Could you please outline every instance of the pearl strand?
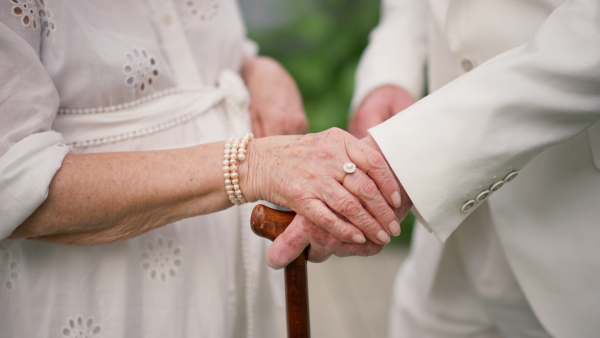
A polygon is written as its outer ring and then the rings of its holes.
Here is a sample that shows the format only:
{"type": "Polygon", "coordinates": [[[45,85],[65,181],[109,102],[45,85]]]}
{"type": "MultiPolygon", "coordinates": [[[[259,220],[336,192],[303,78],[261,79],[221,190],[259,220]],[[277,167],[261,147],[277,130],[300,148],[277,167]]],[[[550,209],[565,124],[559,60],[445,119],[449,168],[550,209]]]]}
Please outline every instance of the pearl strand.
{"type": "Polygon", "coordinates": [[[239,185],[239,176],[237,172],[237,165],[239,160],[240,164],[246,157],[246,147],[250,140],[251,140],[255,137],[251,133],[246,135],[241,139],[238,137],[232,137],[226,142],[224,152],[223,169],[225,181],[225,188],[231,202],[236,205],[240,205],[248,202],[243,195],[239,185]]]}
{"type": "Polygon", "coordinates": [[[126,109],[132,108],[143,104],[172,94],[176,94],[184,91],[184,88],[170,88],[139,99],[124,103],[115,105],[102,107],[92,108],[64,108],[66,107],[59,108],[58,113],[60,115],[82,115],[104,113],[110,113],[115,112],[126,109]]]}

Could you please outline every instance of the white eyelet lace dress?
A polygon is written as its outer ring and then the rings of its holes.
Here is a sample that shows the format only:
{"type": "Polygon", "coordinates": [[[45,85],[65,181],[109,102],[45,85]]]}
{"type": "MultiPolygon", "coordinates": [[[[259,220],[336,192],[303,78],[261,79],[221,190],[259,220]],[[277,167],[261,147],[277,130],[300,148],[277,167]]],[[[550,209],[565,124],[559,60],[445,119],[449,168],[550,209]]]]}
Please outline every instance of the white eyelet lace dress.
{"type": "Polygon", "coordinates": [[[239,72],[243,58],[252,55],[237,3],[231,0],[136,0],[114,1],[0,0],[0,106],[0,239],[0,299],[0,337],[6,338],[213,337],[281,337],[284,331],[282,275],[267,268],[263,259],[269,242],[250,233],[249,220],[252,205],[230,208],[221,212],[179,221],[126,241],[91,247],[55,245],[36,241],[5,239],[45,199],[50,181],[68,152],[80,153],[168,149],[224,140],[249,131],[248,94],[239,72]]]}

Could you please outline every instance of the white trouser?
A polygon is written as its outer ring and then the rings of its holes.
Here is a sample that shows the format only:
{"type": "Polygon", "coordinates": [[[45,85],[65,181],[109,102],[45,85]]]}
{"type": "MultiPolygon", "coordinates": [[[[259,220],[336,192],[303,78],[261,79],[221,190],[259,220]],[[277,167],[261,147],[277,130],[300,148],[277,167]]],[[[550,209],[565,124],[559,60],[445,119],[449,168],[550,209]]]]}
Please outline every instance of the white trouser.
{"type": "Polygon", "coordinates": [[[487,205],[482,205],[469,217],[445,243],[440,242],[420,224],[416,225],[410,254],[398,273],[396,278],[389,320],[389,338],[463,338],[468,337],[487,338],[510,337],[529,338],[546,338],[551,337],[541,325],[532,311],[507,262],[494,230],[487,205]]]}

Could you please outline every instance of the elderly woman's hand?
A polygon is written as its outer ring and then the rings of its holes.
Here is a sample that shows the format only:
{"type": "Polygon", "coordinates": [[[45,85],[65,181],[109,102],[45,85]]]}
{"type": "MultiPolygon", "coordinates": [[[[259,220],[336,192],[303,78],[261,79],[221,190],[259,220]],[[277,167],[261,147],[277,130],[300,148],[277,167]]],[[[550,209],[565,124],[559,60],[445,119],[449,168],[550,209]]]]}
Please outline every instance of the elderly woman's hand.
{"type": "Polygon", "coordinates": [[[322,262],[328,259],[332,254],[340,257],[351,256],[371,256],[379,253],[385,246],[376,244],[369,240],[362,244],[353,244],[341,242],[336,238],[301,215],[296,215],[294,219],[282,234],[277,237],[267,252],[266,259],[268,266],[274,269],[280,269],[286,266],[292,261],[310,244],[308,259],[313,262],[322,262]]]}
{"type": "MultiPolygon", "coordinates": [[[[316,262],[321,262],[326,260],[329,256],[333,254],[337,256],[368,256],[377,254],[383,249],[383,245],[380,245],[371,241],[367,241],[363,244],[353,244],[342,242],[323,229],[301,215],[297,215],[288,227],[274,242],[270,247],[267,253],[266,258],[267,264],[274,269],[279,269],[286,266],[297,257],[310,244],[309,256],[309,260],[316,262]]],[[[400,184],[399,184],[402,203],[399,208],[395,208],[396,219],[401,221],[406,217],[412,206],[412,202],[400,184]]],[[[381,152],[373,138],[369,136],[362,139],[361,143],[367,145],[372,149],[381,152]]]]}
{"type": "Polygon", "coordinates": [[[242,74],[252,98],[250,108],[253,133],[257,138],[266,136],[281,135],[303,134],[307,132],[308,123],[303,106],[301,95],[294,80],[284,68],[276,61],[267,57],[256,57],[245,61],[242,70],[242,74]]]}
{"type": "Polygon", "coordinates": [[[400,231],[399,222],[394,213],[394,208],[401,205],[400,188],[382,155],[370,146],[361,142],[346,132],[334,128],[320,133],[301,136],[278,136],[254,140],[249,145],[246,164],[240,166],[240,183],[248,200],[265,200],[290,209],[304,216],[342,241],[349,243],[364,243],[365,237],[378,244],[388,244],[390,235],[398,235],[400,231]],[[357,170],[347,175],[342,167],[348,162],[356,163],[357,170]],[[341,215],[344,219],[338,217],[336,213],[341,215]]]}

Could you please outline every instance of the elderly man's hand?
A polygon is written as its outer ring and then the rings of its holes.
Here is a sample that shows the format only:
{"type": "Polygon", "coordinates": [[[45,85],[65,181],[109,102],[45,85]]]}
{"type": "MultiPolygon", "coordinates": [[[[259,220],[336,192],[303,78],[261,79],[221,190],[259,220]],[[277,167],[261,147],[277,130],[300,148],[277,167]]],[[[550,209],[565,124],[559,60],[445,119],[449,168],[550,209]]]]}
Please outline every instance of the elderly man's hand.
{"type": "Polygon", "coordinates": [[[342,242],[301,215],[296,215],[294,219],[283,233],[276,239],[267,252],[266,257],[266,261],[269,266],[274,269],[280,269],[286,266],[303,252],[302,251],[310,244],[308,259],[313,262],[322,262],[328,259],[332,254],[340,257],[351,256],[370,256],[378,253],[385,247],[368,240],[362,244],[353,244],[342,242]]]}
{"type": "Polygon", "coordinates": [[[362,138],[368,136],[368,129],[377,125],[385,121],[412,105],[415,101],[411,94],[404,89],[393,85],[384,85],[376,88],[367,95],[360,105],[349,123],[348,128],[349,132],[358,138],[362,138]]]}

